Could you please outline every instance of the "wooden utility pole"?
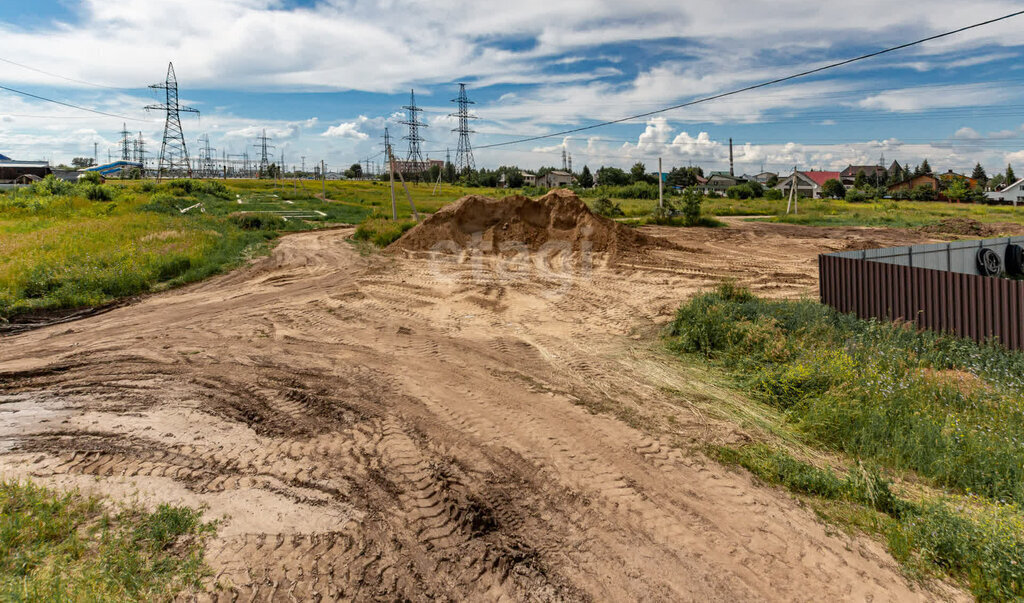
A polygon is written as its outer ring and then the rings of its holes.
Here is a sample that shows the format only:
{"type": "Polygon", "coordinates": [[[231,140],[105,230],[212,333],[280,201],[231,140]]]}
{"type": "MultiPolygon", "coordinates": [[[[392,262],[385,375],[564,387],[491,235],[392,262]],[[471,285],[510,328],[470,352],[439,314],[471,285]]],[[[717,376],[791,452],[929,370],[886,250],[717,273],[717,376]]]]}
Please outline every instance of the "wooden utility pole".
{"type": "Polygon", "coordinates": [[[322,199],[326,202],[326,179],[325,164],[323,159],[321,162],[322,190],[322,199]]]}
{"type": "Polygon", "coordinates": [[[663,182],[662,163],[662,159],[663,158],[659,157],[658,181],[659,187],[659,207],[664,207],[663,202],[663,182]]]}
{"type": "Polygon", "coordinates": [[[794,215],[797,212],[797,201],[798,197],[797,192],[797,185],[798,181],[797,176],[797,166],[794,166],[793,171],[793,175],[791,179],[791,187],[788,198],[786,214],[789,214],[792,207],[794,215]]]}
{"type": "Polygon", "coordinates": [[[418,222],[420,218],[417,210],[414,204],[409,191],[404,180],[401,170],[398,170],[398,174],[402,185],[413,213],[414,219],[418,222]]]}

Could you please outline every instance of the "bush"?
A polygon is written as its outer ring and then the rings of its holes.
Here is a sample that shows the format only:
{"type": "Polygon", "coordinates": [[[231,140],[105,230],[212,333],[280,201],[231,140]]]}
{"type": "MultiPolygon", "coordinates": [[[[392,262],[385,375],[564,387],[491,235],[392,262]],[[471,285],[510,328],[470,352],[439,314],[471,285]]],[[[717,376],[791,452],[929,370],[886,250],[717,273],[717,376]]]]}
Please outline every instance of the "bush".
{"type": "Polygon", "coordinates": [[[27,192],[43,195],[68,195],[73,193],[75,189],[75,184],[57,178],[53,175],[49,174],[42,180],[34,183],[27,188],[27,192]]]}
{"type": "Polygon", "coordinates": [[[601,197],[594,202],[593,207],[593,212],[599,215],[609,218],[624,216],[624,213],[619,204],[613,202],[606,197],[601,197]]]}
{"type": "Polygon", "coordinates": [[[155,192],[158,188],[156,183],[150,180],[148,180],[143,182],[139,185],[139,189],[141,192],[150,193],[155,192]]]}
{"type": "Polygon", "coordinates": [[[278,230],[283,229],[286,225],[286,221],[280,216],[273,214],[260,213],[241,212],[229,215],[229,220],[243,230],[278,230]]]}
{"type": "Polygon", "coordinates": [[[370,218],[359,225],[352,238],[359,241],[367,241],[379,247],[386,247],[399,238],[407,231],[417,224],[413,221],[394,221],[382,218],[370,218]]]}
{"type": "Polygon", "coordinates": [[[100,173],[95,171],[89,171],[87,172],[83,172],[78,178],[78,183],[85,184],[97,184],[97,185],[102,183],[102,177],[100,173]]]}
{"type": "Polygon", "coordinates": [[[107,187],[101,184],[81,184],[81,189],[84,197],[89,200],[94,201],[111,201],[113,198],[113,192],[107,187]]]}
{"type": "Polygon", "coordinates": [[[867,195],[863,190],[852,188],[847,190],[845,194],[845,201],[855,203],[865,202],[869,199],[867,195]]]}
{"type": "Polygon", "coordinates": [[[222,182],[210,180],[187,179],[184,178],[167,181],[166,188],[168,191],[182,195],[206,194],[226,199],[230,199],[231,197],[226,187],[222,182]]]}
{"type": "Polygon", "coordinates": [[[910,192],[910,199],[916,201],[931,201],[937,199],[937,192],[930,186],[922,184],[915,187],[910,192]]]}
{"type": "Polygon", "coordinates": [[[779,200],[783,199],[783,194],[782,190],[775,188],[770,188],[765,190],[764,198],[768,200],[779,200]]]}
{"type": "Polygon", "coordinates": [[[842,183],[837,179],[832,178],[825,181],[822,187],[822,192],[823,196],[836,199],[845,198],[848,194],[848,192],[842,183]]]}

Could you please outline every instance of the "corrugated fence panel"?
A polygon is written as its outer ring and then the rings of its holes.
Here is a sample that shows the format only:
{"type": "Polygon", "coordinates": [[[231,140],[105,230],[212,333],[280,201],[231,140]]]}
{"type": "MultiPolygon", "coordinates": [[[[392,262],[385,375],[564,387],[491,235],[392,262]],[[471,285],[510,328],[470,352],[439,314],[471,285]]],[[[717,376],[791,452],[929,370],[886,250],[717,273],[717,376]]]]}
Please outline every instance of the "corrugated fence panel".
{"type": "Polygon", "coordinates": [[[1024,282],[880,262],[837,255],[821,255],[819,259],[819,293],[822,302],[842,312],[852,313],[861,318],[871,318],[912,321],[921,328],[949,332],[978,341],[996,337],[1006,348],[1024,350],[1024,282]]]}

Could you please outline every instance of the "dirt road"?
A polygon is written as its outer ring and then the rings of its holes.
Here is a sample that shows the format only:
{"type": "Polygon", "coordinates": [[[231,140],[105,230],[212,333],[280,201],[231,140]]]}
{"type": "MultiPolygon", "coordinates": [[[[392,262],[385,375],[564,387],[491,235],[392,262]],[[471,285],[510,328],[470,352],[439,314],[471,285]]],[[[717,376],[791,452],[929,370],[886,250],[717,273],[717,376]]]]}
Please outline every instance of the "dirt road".
{"type": "Polygon", "coordinates": [[[337,230],[287,236],[270,257],[227,275],[98,316],[0,339],[0,473],[127,498],[207,505],[209,517],[226,517],[208,554],[219,588],[199,598],[316,599],[758,600],[910,600],[940,596],[905,580],[879,543],[833,534],[789,496],[715,464],[695,451],[704,441],[742,438],[734,426],[708,418],[688,401],[723,394],[680,373],[651,337],[684,298],[727,277],[772,296],[813,295],[818,252],[920,239],[894,231],[773,226],[734,221],[729,229],[649,229],[683,246],[610,267],[594,256],[592,268],[486,257],[361,256],[345,239],[351,231],[337,230]]]}

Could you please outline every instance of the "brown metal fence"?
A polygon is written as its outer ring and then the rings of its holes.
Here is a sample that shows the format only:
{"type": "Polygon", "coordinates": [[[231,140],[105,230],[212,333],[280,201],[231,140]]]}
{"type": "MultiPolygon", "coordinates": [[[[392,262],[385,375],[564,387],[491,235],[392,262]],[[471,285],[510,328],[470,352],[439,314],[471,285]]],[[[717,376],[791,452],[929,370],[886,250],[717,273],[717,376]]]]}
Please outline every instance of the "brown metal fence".
{"type": "Polygon", "coordinates": [[[1012,280],[885,263],[823,254],[819,259],[819,287],[822,302],[842,312],[853,313],[859,317],[910,321],[922,328],[949,332],[979,341],[995,337],[1008,349],[1024,350],[1024,281],[1012,280]]]}

